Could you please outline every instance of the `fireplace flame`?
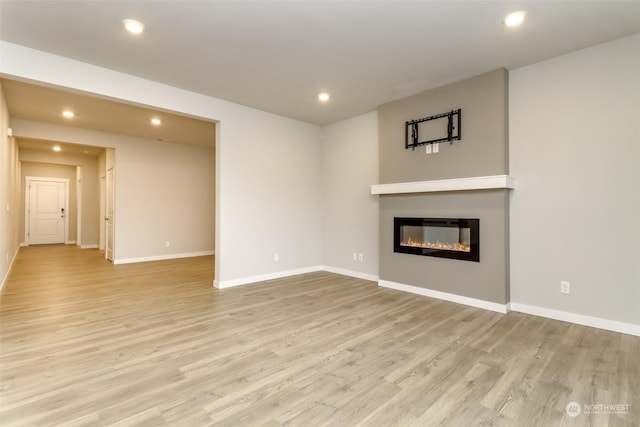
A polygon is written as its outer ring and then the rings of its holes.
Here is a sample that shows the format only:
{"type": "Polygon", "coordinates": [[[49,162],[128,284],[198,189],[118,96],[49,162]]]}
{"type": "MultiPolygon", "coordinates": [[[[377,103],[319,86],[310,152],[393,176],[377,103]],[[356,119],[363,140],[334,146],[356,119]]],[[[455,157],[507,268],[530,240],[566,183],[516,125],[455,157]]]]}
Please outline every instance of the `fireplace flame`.
{"type": "Polygon", "coordinates": [[[408,240],[400,243],[401,246],[434,249],[438,249],[454,251],[467,252],[471,251],[470,245],[463,243],[443,243],[439,241],[433,242],[415,241],[410,238],[408,240]]]}

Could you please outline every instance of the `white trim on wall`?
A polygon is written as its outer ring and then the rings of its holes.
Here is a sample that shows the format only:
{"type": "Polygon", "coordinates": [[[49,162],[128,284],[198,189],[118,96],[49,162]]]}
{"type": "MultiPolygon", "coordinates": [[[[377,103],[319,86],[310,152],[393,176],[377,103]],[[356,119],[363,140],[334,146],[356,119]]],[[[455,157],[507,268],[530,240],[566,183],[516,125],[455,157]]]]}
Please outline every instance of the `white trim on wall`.
{"type": "Polygon", "coordinates": [[[8,277],[12,270],[13,265],[17,257],[21,245],[17,247],[15,252],[9,264],[6,272],[0,284],[0,291],[2,290],[6,282],[8,277]]]}
{"type": "Polygon", "coordinates": [[[379,276],[375,275],[339,268],[328,266],[322,266],[322,270],[333,273],[352,277],[376,282],[379,280],[379,276]]]}
{"type": "Polygon", "coordinates": [[[640,336],[640,325],[636,325],[628,323],[611,320],[551,309],[513,302],[509,304],[510,310],[523,313],[547,318],[606,330],[632,335],[636,336],[640,336]]]}
{"type": "Polygon", "coordinates": [[[636,336],[640,336],[640,325],[638,325],[566,312],[517,303],[501,304],[423,288],[384,280],[379,280],[376,276],[364,273],[327,266],[316,266],[305,268],[237,279],[213,284],[218,289],[257,283],[290,276],[318,271],[325,271],[366,280],[377,281],[379,286],[429,297],[479,308],[504,314],[513,311],[552,319],[636,336]]]}
{"type": "Polygon", "coordinates": [[[216,288],[221,289],[251,284],[276,279],[297,275],[315,272],[324,270],[322,266],[313,266],[304,268],[283,271],[253,276],[230,280],[222,281],[214,280],[213,286],[216,288]]]}
{"type": "Polygon", "coordinates": [[[124,264],[144,262],[165,260],[183,258],[215,255],[215,251],[200,251],[196,252],[192,252],[171,254],[155,256],[143,257],[136,258],[114,259],[112,264],[124,264]]]}
{"type": "Polygon", "coordinates": [[[380,280],[378,283],[380,286],[430,297],[480,308],[505,314],[511,311],[519,312],[527,314],[576,324],[616,332],[637,336],[640,336],[640,325],[638,325],[572,313],[524,304],[511,302],[505,305],[495,303],[432,290],[403,284],[380,280]]]}
{"type": "Polygon", "coordinates": [[[515,178],[507,175],[496,175],[494,176],[486,176],[451,179],[409,182],[371,185],[371,194],[393,194],[416,193],[434,192],[479,190],[490,189],[515,189],[515,178]]]}
{"type": "Polygon", "coordinates": [[[269,280],[277,279],[297,275],[320,271],[324,271],[370,281],[377,281],[379,276],[328,266],[312,266],[312,267],[290,270],[267,274],[241,278],[222,282],[214,281],[213,287],[220,289],[257,283],[269,280]]]}
{"type": "Polygon", "coordinates": [[[380,280],[378,282],[379,286],[453,302],[471,306],[501,313],[507,313],[513,311],[576,324],[616,332],[637,336],[640,336],[640,325],[638,325],[572,313],[524,304],[512,302],[504,305],[495,303],[432,290],[409,285],[380,280]]]}
{"type": "Polygon", "coordinates": [[[411,293],[429,297],[470,306],[505,314],[508,312],[508,305],[462,296],[458,295],[419,287],[410,285],[383,280],[379,280],[378,283],[379,286],[411,293]]]}

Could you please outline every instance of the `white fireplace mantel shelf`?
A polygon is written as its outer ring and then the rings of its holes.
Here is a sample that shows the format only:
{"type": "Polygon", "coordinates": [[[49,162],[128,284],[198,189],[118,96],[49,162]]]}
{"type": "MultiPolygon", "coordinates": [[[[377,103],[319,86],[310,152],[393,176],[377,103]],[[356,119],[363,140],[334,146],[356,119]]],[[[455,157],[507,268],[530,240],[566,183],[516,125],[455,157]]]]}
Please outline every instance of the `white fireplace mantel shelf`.
{"type": "Polygon", "coordinates": [[[508,175],[495,175],[493,176],[486,176],[439,180],[382,184],[377,184],[371,185],[371,194],[392,194],[415,193],[458,191],[463,191],[493,189],[515,189],[515,179],[508,175]]]}

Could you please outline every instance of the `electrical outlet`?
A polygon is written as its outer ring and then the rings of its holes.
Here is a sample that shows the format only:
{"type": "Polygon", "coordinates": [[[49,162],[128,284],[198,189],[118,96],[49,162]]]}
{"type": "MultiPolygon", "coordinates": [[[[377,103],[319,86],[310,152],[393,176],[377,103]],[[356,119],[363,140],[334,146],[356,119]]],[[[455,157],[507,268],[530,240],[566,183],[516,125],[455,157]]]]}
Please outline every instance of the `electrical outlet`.
{"type": "Polygon", "coordinates": [[[274,257],[274,262],[279,262],[279,254],[277,253],[275,253],[273,259],[274,257]]]}
{"type": "Polygon", "coordinates": [[[352,259],[353,261],[357,261],[358,259],[358,254],[354,252],[352,255],[352,259]]]}
{"type": "Polygon", "coordinates": [[[432,152],[432,148],[431,144],[427,144],[425,150],[426,154],[431,154],[432,152]]]}
{"type": "Polygon", "coordinates": [[[362,262],[363,260],[363,255],[364,254],[360,253],[358,255],[358,261],[362,262]]]}
{"type": "Polygon", "coordinates": [[[171,246],[171,242],[169,241],[165,241],[165,247],[168,248],[171,246]]]}
{"type": "Polygon", "coordinates": [[[434,143],[432,148],[432,152],[434,153],[438,153],[439,151],[439,143],[434,143]]]}
{"type": "Polygon", "coordinates": [[[560,292],[564,294],[570,294],[570,282],[562,281],[560,283],[560,292]]]}

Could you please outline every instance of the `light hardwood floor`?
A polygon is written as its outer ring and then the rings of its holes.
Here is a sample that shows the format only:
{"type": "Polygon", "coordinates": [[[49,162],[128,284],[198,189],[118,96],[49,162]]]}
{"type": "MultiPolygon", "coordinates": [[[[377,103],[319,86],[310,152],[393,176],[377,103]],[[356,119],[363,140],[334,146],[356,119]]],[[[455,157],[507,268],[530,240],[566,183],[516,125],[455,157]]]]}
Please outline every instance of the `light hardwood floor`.
{"type": "Polygon", "coordinates": [[[60,246],[22,248],[3,291],[0,306],[0,426],[166,426],[280,426],[475,426],[637,426],[640,419],[640,338],[517,313],[500,314],[378,287],[372,282],[321,272],[223,290],[212,289],[213,257],[207,257],[115,266],[103,260],[101,252],[60,246]],[[569,402],[628,405],[619,414],[593,413],[569,417],[564,409],[569,402]]]}

